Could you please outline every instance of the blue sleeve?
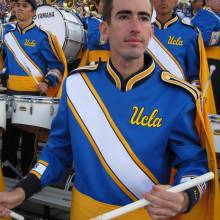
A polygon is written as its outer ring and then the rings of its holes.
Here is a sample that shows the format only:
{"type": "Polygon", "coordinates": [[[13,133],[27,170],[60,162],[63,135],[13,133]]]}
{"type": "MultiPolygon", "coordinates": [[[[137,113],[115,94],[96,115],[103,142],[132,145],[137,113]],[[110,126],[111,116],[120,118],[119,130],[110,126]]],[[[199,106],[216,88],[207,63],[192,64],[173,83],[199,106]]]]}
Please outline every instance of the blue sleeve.
{"type": "Polygon", "coordinates": [[[183,177],[192,176],[200,176],[208,171],[208,165],[206,151],[201,145],[200,140],[196,131],[195,124],[195,106],[193,102],[186,105],[182,112],[180,113],[175,122],[170,134],[169,139],[169,146],[172,153],[172,167],[176,168],[177,172],[174,181],[175,185],[180,183],[183,177]]]}
{"type": "MultiPolygon", "coordinates": [[[[41,51],[40,51],[42,56],[46,63],[46,65],[49,70],[52,69],[58,69],[63,75],[64,71],[64,66],[62,62],[57,58],[52,49],[50,45],[47,37],[46,37],[42,40],[41,45],[41,51]]],[[[58,80],[58,78],[53,75],[50,75],[46,77],[51,82],[52,86],[55,86],[58,80]]]]}
{"type": "Polygon", "coordinates": [[[200,57],[198,41],[198,35],[196,32],[195,36],[187,46],[186,55],[186,62],[185,60],[186,66],[187,78],[189,81],[190,82],[197,80],[199,80],[200,62],[200,57]]]}
{"type": "MultiPolygon", "coordinates": [[[[202,33],[203,38],[205,46],[210,46],[211,44],[211,40],[214,34],[219,35],[220,28],[216,28],[220,26],[215,23],[218,22],[219,24],[219,20],[214,15],[209,12],[205,10],[200,10],[196,16],[192,19],[191,23],[198,28],[199,28],[202,33]]],[[[216,41],[216,45],[220,45],[220,43],[219,39],[217,43],[216,41]]]]}
{"type": "Polygon", "coordinates": [[[99,19],[95,18],[90,18],[88,22],[88,49],[91,50],[98,50],[100,49],[109,50],[109,44],[107,43],[102,43],[101,40],[101,36],[99,28],[101,21],[99,19]]]}
{"type": "Polygon", "coordinates": [[[41,160],[49,164],[41,177],[40,180],[42,187],[49,184],[57,182],[63,179],[66,169],[72,167],[73,159],[71,144],[69,128],[68,124],[69,124],[68,118],[67,103],[67,97],[65,89],[66,87],[66,83],[64,83],[63,88],[63,93],[61,98],[59,107],[58,112],[52,124],[51,130],[48,141],[46,146],[43,150],[40,156],[40,160],[41,160]]]}

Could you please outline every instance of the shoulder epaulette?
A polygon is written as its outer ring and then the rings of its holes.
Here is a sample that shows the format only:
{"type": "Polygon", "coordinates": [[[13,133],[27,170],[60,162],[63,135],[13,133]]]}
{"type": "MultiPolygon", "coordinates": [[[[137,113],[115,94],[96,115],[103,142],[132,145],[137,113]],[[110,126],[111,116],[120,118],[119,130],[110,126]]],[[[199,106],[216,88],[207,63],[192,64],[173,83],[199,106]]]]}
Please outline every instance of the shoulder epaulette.
{"type": "Polygon", "coordinates": [[[196,100],[201,97],[199,96],[201,95],[199,90],[195,88],[192,84],[189,83],[184,80],[181,79],[166,71],[163,71],[161,75],[161,77],[163,81],[168,83],[171,84],[181,87],[188,91],[194,98],[196,100]]]}
{"type": "Polygon", "coordinates": [[[94,63],[93,65],[93,63],[87,66],[83,66],[75,69],[71,71],[69,75],[75,74],[76,73],[87,72],[91,72],[97,70],[99,67],[100,62],[96,63],[94,63]]]}
{"type": "Polygon", "coordinates": [[[43,26],[38,26],[39,29],[46,34],[46,35],[51,37],[52,33],[49,31],[43,28],[41,27],[43,26]]]}

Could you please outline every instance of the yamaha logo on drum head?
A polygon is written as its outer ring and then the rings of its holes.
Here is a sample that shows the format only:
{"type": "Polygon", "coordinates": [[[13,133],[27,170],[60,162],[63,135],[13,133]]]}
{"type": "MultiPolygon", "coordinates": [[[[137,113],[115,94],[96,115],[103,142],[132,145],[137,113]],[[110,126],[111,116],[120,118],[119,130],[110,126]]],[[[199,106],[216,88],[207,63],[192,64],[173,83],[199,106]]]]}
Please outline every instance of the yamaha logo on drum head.
{"type": "Polygon", "coordinates": [[[37,19],[49,18],[54,17],[55,17],[54,12],[43,12],[45,13],[40,13],[36,15],[37,19]]]}

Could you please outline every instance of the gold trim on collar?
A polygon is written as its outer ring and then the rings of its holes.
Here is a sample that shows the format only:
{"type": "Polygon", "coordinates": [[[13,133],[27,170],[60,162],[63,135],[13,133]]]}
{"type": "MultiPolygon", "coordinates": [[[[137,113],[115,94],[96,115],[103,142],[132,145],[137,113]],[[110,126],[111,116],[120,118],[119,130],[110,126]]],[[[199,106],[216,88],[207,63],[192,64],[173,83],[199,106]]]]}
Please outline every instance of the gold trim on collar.
{"type": "Polygon", "coordinates": [[[112,68],[110,64],[110,60],[108,60],[107,65],[106,64],[108,72],[111,76],[115,82],[117,88],[121,90],[122,84],[121,86],[121,81],[119,77],[112,68]]]}
{"type": "Polygon", "coordinates": [[[162,29],[162,26],[160,22],[156,19],[154,23],[155,23],[156,26],[160,29],[162,29]]]}
{"type": "Polygon", "coordinates": [[[18,24],[17,27],[17,28],[20,34],[24,34],[29,30],[35,27],[36,25],[34,22],[33,23],[22,30],[21,29],[18,24]]]}
{"type": "Polygon", "coordinates": [[[169,20],[163,25],[161,24],[159,20],[156,19],[154,23],[159,29],[167,29],[167,28],[178,20],[178,16],[174,16],[176,17],[172,18],[169,20]]]}
{"type": "Polygon", "coordinates": [[[151,65],[145,70],[139,73],[130,79],[129,80],[126,85],[126,91],[128,91],[132,89],[133,85],[139,81],[140,81],[149,75],[154,71],[155,67],[155,62],[153,61],[151,65]]]}
{"type": "Polygon", "coordinates": [[[165,23],[164,28],[165,30],[167,28],[178,20],[178,17],[176,16],[170,20],[169,21],[165,23]]]}

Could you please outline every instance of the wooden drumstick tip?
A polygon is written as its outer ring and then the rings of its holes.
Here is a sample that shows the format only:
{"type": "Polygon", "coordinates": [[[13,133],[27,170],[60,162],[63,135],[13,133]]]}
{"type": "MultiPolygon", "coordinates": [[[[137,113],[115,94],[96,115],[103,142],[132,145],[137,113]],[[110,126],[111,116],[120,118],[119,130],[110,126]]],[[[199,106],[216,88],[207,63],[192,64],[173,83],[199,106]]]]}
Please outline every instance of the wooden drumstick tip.
{"type": "Polygon", "coordinates": [[[211,65],[210,68],[210,72],[212,72],[212,73],[216,70],[216,66],[215,65],[211,65]]]}
{"type": "Polygon", "coordinates": [[[17,212],[11,211],[10,212],[10,217],[16,220],[24,220],[24,217],[22,215],[15,213],[17,212]]]}

